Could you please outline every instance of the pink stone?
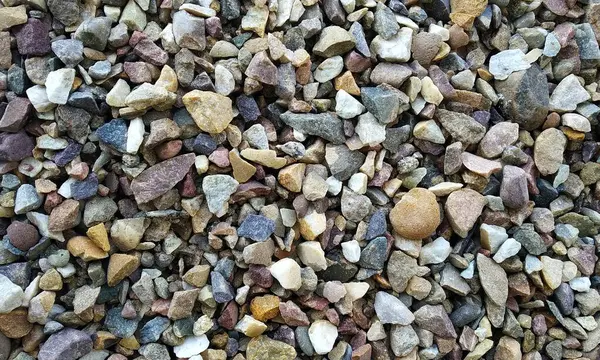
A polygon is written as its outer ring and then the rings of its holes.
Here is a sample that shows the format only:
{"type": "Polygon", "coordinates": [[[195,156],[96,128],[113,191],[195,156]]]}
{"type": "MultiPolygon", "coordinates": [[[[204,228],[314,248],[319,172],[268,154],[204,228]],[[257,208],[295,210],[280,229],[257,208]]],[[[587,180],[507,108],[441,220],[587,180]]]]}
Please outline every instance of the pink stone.
{"type": "Polygon", "coordinates": [[[230,166],[229,155],[229,151],[225,148],[223,147],[219,147],[209,155],[209,161],[221,168],[224,168],[230,166]]]}

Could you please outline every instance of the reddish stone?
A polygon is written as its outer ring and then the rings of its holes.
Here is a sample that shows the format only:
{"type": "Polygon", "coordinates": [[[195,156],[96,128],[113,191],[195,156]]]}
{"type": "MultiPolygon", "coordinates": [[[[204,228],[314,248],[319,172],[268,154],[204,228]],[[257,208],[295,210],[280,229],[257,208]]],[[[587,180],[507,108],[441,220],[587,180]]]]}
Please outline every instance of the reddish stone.
{"type": "Polygon", "coordinates": [[[360,330],[351,338],[349,343],[353,349],[359,348],[360,347],[366,344],[367,339],[366,335],[366,331],[360,330]]]}
{"type": "Polygon", "coordinates": [[[29,114],[32,108],[31,103],[27,98],[21,97],[17,97],[8,103],[8,104],[0,120],[0,131],[12,132],[16,132],[24,127],[28,119],[29,114]]]}
{"type": "Polygon", "coordinates": [[[281,302],[279,305],[279,309],[281,317],[282,317],[287,325],[292,326],[306,326],[311,325],[307,315],[292,301],[288,301],[286,302],[281,302]]]}
{"type": "Polygon", "coordinates": [[[250,265],[249,269],[247,273],[251,280],[257,285],[263,288],[270,288],[273,283],[273,278],[268,268],[264,266],[256,265],[250,265]]]}
{"type": "Polygon", "coordinates": [[[165,316],[169,315],[168,314],[169,309],[170,305],[170,300],[166,299],[157,299],[152,303],[151,308],[152,312],[165,316]]]}
{"type": "Polygon", "coordinates": [[[209,161],[221,168],[225,168],[229,166],[230,166],[229,155],[229,151],[225,148],[221,146],[214,151],[208,157],[209,161]]]}
{"type": "Polygon", "coordinates": [[[46,213],[51,213],[53,209],[62,203],[63,199],[61,195],[60,195],[56,192],[52,192],[48,194],[47,193],[46,198],[44,204],[44,209],[46,213]]]}
{"type": "Polygon", "coordinates": [[[222,26],[220,18],[216,17],[210,17],[205,20],[205,26],[207,34],[208,35],[213,37],[219,39],[223,38],[222,26]]]}
{"type": "Polygon", "coordinates": [[[22,251],[26,251],[38,243],[40,237],[38,232],[34,225],[19,221],[15,221],[10,224],[6,230],[8,238],[11,244],[15,247],[22,251]]]}
{"type": "Polygon", "coordinates": [[[299,302],[304,306],[309,307],[309,308],[321,311],[328,307],[329,303],[330,302],[326,299],[315,295],[308,295],[299,298],[299,302]]]}
{"type": "Polygon", "coordinates": [[[371,63],[370,59],[365,57],[361,55],[356,51],[352,51],[346,55],[344,61],[346,68],[350,71],[354,73],[360,73],[371,67],[371,63]]]}
{"type": "Polygon", "coordinates": [[[168,53],[162,49],[152,41],[149,39],[145,38],[140,40],[137,44],[134,49],[134,53],[140,57],[143,60],[153,65],[158,66],[162,66],[166,64],[169,59],[168,53]]]}
{"type": "Polygon", "coordinates": [[[332,308],[330,308],[326,310],[325,315],[328,320],[328,321],[337,326],[339,325],[339,320],[340,322],[339,316],[336,310],[332,308]]]}
{"type": "Polygon", "coordinates": [[[135,47],[142,39],[147,39],[147,35],[145,33],[135,30],[132,34],[129,40],[129,44],[131,47],[135,47]]]}
{"type": "Polygon", "coordinates": [[[158,145],[155,149],[156,154],[159,159],[164,160],[172,158],[178,154],[181,150],[183,144],[181,140],[174,140],[158,145]]]}
{"type": "Polygon", "coordinates": [[[338,327],[338,333],[341,335],[355,335],[359,330],[355,323],[351,317],[344,317],[340,322],[339,326],[338,327]]]}
{"type": "Polygon", "coordinates": [[[547,331],[547,327],[546,320],[544,316],[540,314],[533,316],[532,323],[532,330],[535,335],[540,336],[544,335],[547,331]]]}
{"type": "Polygon", "coordinates": [[[384,162],[381,170],[376,172],[371,180],[368,185],[369,186],[379,187],[383,186],[385,182],[389,180],[390,177],[393,170],[393,167],[389,164],[384,162]]]}
{"type": "Polygon", "coordinates": [[[149,70],[145,62],[125,62],[123,65],[124,72],[126,73],[129,78],[130,82],[137,83],[152,82],[151,72],[149,70]]]}
{"type": "Polygon", "coordinates": [[[235,202],[244,202],[252,198],[266,196],[270,194],[271,188],[267,186],[256,181],[250,181],[243,184],[240,184],[237,190],[231,197],[231,201],[235,202]]]}
{"type": "Polygon", "coordinates": [[[184,197],[191,198],[189,197],[194,197],[196,194],[196,186],[195,184],[193,175],[190,171],[179,184],[179,191],[181,196],[184,197]]]}
{"type": "Polygon", "coordinates": [[[218,324],[228,330],[233,330],[235,326],[238,321],[238,310],[237,305],[234,301],[230,301],[223,309],[218,319],[218,324]]]}

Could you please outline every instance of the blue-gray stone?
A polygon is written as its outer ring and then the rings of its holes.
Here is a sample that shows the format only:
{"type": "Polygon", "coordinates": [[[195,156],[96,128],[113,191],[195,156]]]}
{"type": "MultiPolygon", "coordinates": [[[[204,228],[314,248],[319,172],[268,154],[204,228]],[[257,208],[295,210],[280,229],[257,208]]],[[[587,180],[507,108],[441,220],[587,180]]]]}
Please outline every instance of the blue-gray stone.
{"type": "Polygon", "coordinates": [[[386,233],[387,229],[386,213],[382,209],[378,210],[371,216],[365,237],[367,241],[383,235],[386,233]]]}
{"type": "Polygon", "coordinates": [[[1,266],[0,267],[0,274],[5,276],[11,280],[14,284],[18,285],[24,289],[29,285],[31,276],[32,269],[30,264],[26,262],[21,262],[19,263],[13,263],[1,266]]]}
{"type": "Polygon", "coordinates": [[[15,200],[15,205],[14,210],[15,214],[24,214],[29,211],[39,208],[42,204],[44,198],[38,194],[34,186],[27,184],[22,184],[17,190],[15,200]]]}
{"type": "Polygon", "coordinates": [[[295,331],[295,335],[297,344],[301,351],[307,356],[314,356],[314,349],[310,340],[308,333],[308,327],[304,326],[298,326],[295,331]]]}
{"type": "Polygon", "coordinates": [[[14,190],[18,188],[21,183],[19,179],[16,175],[12,174],[4,174],[3,176],[2,174],[2,179],[1,186],[9,190],[14,190]]]}
{"type": "Polygon", "coordinates": [[[595,60],[600,59],[600,51],[599,46],[596,39],[595,34],[590,24],[586,22],[575,26],[576,29],[575,34],[575,39],[579,48],[580,58],[583,60],[595,60]]]}
{"type": "Polygon", "coordinates": [[[26,81],[26,75],[25,70],[20,67],[16,65],[12,65],[9,69],[7,73],[7,78],[8,88],[12,91],[18,95],[22,95],[25,93],[26,81]]]}
{"type": "Polygon", "coordinates": [[[90,173],[87,178],[82,181],[76,181],[71,184],[71,191],[73,199],[78,200],[82,200],[90,198],[96,195],[98,188],[99,182],[96,173],[90,173]]]}
{"type": "Polygon", "coordinates": [[[194,152],[197,153],[208,156],[217,149],[217,144],[215,140],[209,135],[204,133],[200,133],[194,140],[193,147],[194,152]]]}
{"type": "Polygon", "coordinates": [[[78,108],[80,108],[90,113],[99,114],[100,112],[98,105],[94,96],[91,92],[78,91],[71,94],[67,102],[68,105],[78,108]]]}
{"type": "Polygon", "coordinates": [[[81,41],[72,39],[64,39],[62,40],[57,40],[52,42],[51,45],[52,50],[57,57],[67,66],[65,67],[73,68],[83,60],[83,44],[81,41]]]}
{"type": "Polygon", "coordinates": [[[170,323],[169,319],[159,316],[152,319],[145,324],[140,331],[139,340],[140,344],[146,344],[151,342],[155,342],[159,340],[162,333],[169,327],[170,323]]]}
{"type": "Polygon", "coordinates": [[[258,106],[254,98],[250,96],[244,95],[240,95],[236,100],[236,105],[240,114],[246,122],[251,122],[256,121],[261,114],[258,106]]]}
{"type": "Polygon", "coordinates": [[[363,249],[358,264],[362,267],[375,270],[382,270],[386,259],[387,251],[387,239],[384,237],[378,237],[369,242],[363,249]]]}
{"type": "Polygon", "coordinates": [[[558,308],[562,314],[566,316],[570,315],[573,311],[574,307],[575,296],[573,291],[568,283],[562,283],[555,291],[553,295],[554,297],[555,303],[558,308]]]}
{"type": "Polygon", "coordinates": [[[376,117],[378,121],[384,124],[387,124],[395,120],[398,114],[398,110],[400,99],[398,94],[394,90],[379,86],[377,87],[365,87],[361,88],[361,100],[368,111],[376,117]]]}
{"type": "Polygon", "coordinates": [[[127,136],[127,132],[128,128],[126,122],[122,118],[117,118],[103,125],[96,130],[96,134],[100,141],[114,148],[119,151],[124,152],[126,151],[127,136]]]}
{"type": "Polygon", "coordinates": [[[126,319],[121,316],[122,307],[116,307],[111,309],[107,312],[106,317],[104,323],[105,327],[114,335],[120,338],[127,338],[133,336],[138,326],[139,321],[136,319],[126,319]]]}
{"type": "Polygon", "coordinates": [[[235,267],[235,262],[232,260],[228,258],[221,258],[217,263],[214,269],[214,271],[218,272],[225,278],[231,278],[233,274],[235,267]]]}
{"type": "Polygon", "coordinates": [[[176,336],[181,337],[192,336],[193,334],[193,327],[195,322],[194,318],[190,317],[187,318],[182,319],[174,320],[173,325],[173,332],[176,336]]]}
{"type": "Polygon", "coordinates": [[[82,145],[69,139],[69,143],[66,148],[55,154],[54,161],[58,167],[63,167],[79,155],[83,147],[82,145]]]}
{"type": "Polygon", "coordinates": [[[233,288],[221,273],[213,271],[211,274],[211,282],[214,300],[218,303],[225,303],[234,299],[235,295],[235,292],[233,288]]]}
{"type": "Polygon", "coordinates": [[[106,78],[109,74],[111,70],[111,64],[108,60],[104,60],[102,61],[98,61],[88,69],[89,74],[92,78],[97,79],[102,79],[106,78]]]}
{"type": "Polygon", "coordinates": [[[274,221],[262,215],[249,214],[243,221],[237,230],[238,236],[249,238],[255,241],[260,242],[266,241],[273,233],[275,230],[275,225],[274,221]]]}

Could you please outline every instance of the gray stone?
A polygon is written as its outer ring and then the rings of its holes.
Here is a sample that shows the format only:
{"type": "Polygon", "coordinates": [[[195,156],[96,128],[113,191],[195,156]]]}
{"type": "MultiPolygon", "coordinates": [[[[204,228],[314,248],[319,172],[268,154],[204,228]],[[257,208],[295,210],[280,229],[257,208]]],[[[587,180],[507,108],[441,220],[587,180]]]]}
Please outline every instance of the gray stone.
{"type": "Polygon", "coordinates": [[[70,328],[65,328],[65,329],[50,336],[41,347],[38,356],[38,360],[75,360],[85,355],[91,351],[93,345],[91,337],[82,331],[70,328]]]}
{"type": "Polygon", "coordinates": [[[334,113],[329,112],[316,114],[308,113],[293,113],[288,111],[280,115],[281,120],[288,125],[304,134],[322,137],[322,138],[335,144],[341,144],[346,141],[344,133],[342,120],[337,117],[334,113]]]}

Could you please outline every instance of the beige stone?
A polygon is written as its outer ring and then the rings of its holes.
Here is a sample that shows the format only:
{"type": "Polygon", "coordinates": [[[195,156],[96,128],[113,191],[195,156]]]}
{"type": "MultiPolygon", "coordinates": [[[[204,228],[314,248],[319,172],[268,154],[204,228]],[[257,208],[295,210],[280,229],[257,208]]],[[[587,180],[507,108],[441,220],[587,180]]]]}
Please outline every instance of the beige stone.
{"type": "Polygon", "coordinates": [[[390,213],[390,221],[394,229],[400,236],[415,240],[424,238],[432,234],[441,223],[439,206],[437,202],[434,193],[424,188],[414,188],[407,192],[402,198],[394,207],[390,213]]]}

